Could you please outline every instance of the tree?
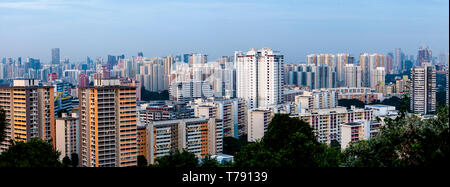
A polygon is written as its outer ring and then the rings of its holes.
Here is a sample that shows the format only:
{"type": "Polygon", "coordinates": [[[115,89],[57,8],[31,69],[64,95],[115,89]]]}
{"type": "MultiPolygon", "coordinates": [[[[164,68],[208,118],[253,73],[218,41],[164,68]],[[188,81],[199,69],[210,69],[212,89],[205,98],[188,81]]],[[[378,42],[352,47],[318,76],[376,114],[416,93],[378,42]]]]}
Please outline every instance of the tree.
{"type": "Polygon", "coordinates": [[[341,106],[345,107],[349,109],[352,105],[358,108],[363,108],[365,107],[365,103],[357,99],[342,99],[338,100],[338,105],[341,106]]]}
{"type": "Polygon", "coordinates": [[[74,167],[78,167],[79,163],[79,158],[77,153],[72,153],[71,156],[71,166],[74,167]]]}
{"type": "Polygon", "coordinates": [[[200,167],[211,168],[216,168],[221,166],[221,165],[217,160],[213,158],[209,155],[205,156],[205,157],[201,159],[201,162],[200,167]]]}
{"type": "Polygon", "coordinates": [[[186,150],[182,149],[184,150],[181,153],[179,150],[173,151],[170,152],[169,155],[164,156],[156,159],[155,164],[156,167],[171,168],[180,168],[178,167],[187,168],[193,168],[198,166],[198,159],[195,155],[195,154],[191,153],[186,150]]]}
{"type": "Polygon", "coordinates": [[[146,156],[140,155],[137,157],[137,166],[140,167],[148,167],[148,162],[146,158],[144,157],[146,156]]]}
{"type": "Polygon", "coordinates": [[[6,136],[6,130],[7,126],[6,113],[1,107],[0,110],[0,142],[3,142],[5,140],[6,136]]]}
{"type": "Polygon", "coordinates": [[[58,161],[60,153],[55,150],[51,144],[43,140],[36,138],[34,138],[26,142],[13,142],[9,149],[3,152],[0,156],[0,167],[60,167],[63,165],[58,161]]]}
{"type": "Polygon", "coordinates": [[[242,135],[244,136],[240,136],[239,139],[237,139],[233,137],[224,137],[223,142],[223,153],[225,154],[232,155],[236,155],[234,154],[242,149],[242,147],[243,147],[248,144],[247,137],[247,135],[242,135]]]}
{"type": "Polygon", "coordinates": [[[161,100],[169,100],[169,94],[168,90],[164,90],[160,92],[151,92],[145,89],[147,88],[143,87],[141,89],[141,99],[144,101],[161,100]]]}
{"type": "Polygon", "coordinates": [[[71,160],[67,155],[63,158],[62,163],[63,167],[67,167],[71,166],[71,160]]]}
{"type": "Polygon", "coordinates": [[[414,115],[407,115],[403,109],[400,116],[395,119],[386,119],[386,125],[381,128],[380,132],[377,136],[367,140],[351,143],[349,147],[343,152],[343,165],[351,167],[427,167],[446,166],[450,165],[448,157],[450,153],[449,144],[450,135],[448,117],[448,105],[438,109],[437,118],[433,119],[423,120],[414,115]]]}
{"type": "Polygon", "coordinates": [[[340,151],[336,151],[336,149],[330,149],[328,146],[318,142],[316,137],[310,126],[305,122],[301,120],[289,117],[289,115],[283,114],[276,114],[268,126],[268,130],[262,140],[254,143],[251,143],[244,147],[242,151],[236,153],[235,159],[237,167],[322,167],[339,166],[340,162],[340,151]]]}

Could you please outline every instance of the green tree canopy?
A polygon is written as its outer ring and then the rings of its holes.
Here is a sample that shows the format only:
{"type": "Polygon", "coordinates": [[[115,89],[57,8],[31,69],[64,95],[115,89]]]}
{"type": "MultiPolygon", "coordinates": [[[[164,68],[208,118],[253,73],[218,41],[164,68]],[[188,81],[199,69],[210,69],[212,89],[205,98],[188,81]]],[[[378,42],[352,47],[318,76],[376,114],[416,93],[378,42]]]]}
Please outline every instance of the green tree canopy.
{"type": "Polygon", "coordinates": [[[78,167],[79,163],[79,158],[77,153],[72,153],[71,156],[71,166],[74,167],[78,167]]]}
{"type": "Polygon", "coordinates": [[[199,166],[198,159],[195,155],[195,154],[191,153],[186,150],[184,150],[181,152],[178,150],[169,153],[169,155],[157,158],[155,161],[155,167],[176,168],[180,167],[185,168],[192,168],[197,167],[199,166]]]}
{"type": "Polygon", "coordinates": [[[36,138],[34,138],[29,141],[25,142],[15,142],[10,146],[8,150],[4,151],[0,156],[0,167],[60,167],[63,165],[58,161],[60,153],[55,150],[51,144],[43,140],[36,138]]]}
{"type": "Polygon", "coordinates": [[[213,158],[209,155],[205,156],[205,157],[201,159],[201,162],[200,167],[210,168],[214,168],[221,167],[221,165],[217,160],[213,158]]]}
{"type": "Polygon", "coordinates": [[[448,107],[446,106],[438,110],[437,118],[433,119],[422,120],[418,117],[413,115],[408,115],[403,111],[400,116],[393,120],[387,119],[385,126],[381,128],[379,135],[368,140],[360,141],[355,143],[351,143],[349,147],[343,152],[343,165],[350,167],[424,167],[449,166],[449,138],[450,133],[448,119],[448,107]]]}
{"type": "Polygon", "coordinates": [[[148,167],[148,162],[146,158],[144,157],[146,156],[140,155],[137,157],[137,166],[140,167],[148,167]]]}
{"type": "Polygon", "coordinates": [[[276,114],[268,126],[268,130],[262,140],[248,145],[241,151],[236,154],[235,160],[238,167],[328,167],[326,166],[334,167],[339,165],[340,154],[340,150],[335,148],[331,148],[324,144],[319,143],[310,126],[305,122],[301,120],[289,117],[289,115],[283,114],[276,114]]]}
{"type": "Polygon", "coordinates": [[[6,132],[7,124],[6,115],[5,111],[1,108],[0,109],[0,142],[3,142],[5,140],[6,136],[6,132]]]}

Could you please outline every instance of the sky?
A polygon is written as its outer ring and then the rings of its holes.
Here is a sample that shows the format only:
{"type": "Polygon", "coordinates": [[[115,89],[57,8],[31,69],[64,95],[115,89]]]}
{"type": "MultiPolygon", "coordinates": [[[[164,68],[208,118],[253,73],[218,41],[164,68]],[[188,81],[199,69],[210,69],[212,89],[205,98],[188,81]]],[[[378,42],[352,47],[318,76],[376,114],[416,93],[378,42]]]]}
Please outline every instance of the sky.
{"type": "Polygon", "coordinates": [[[449,50],[449,0],[259,0],[99,0],[0,0],[0,57],[28,57],[41,59],[41,62],[48,63],[51,58],[51,48],[61,48],[61,58],[68,57],[72,62],[85,61],[87,56],[92,58],[123,54],[127,57],[136,56],[138,51],[142,51],[146,57],[175,55],[187,53],[205,53],[211,62],[222,56],[232,56],[235,50],[246,51],[252,48],[271,48],[284,54],[286,63],[304,63],[307,54],[316,53],[349,53],[357,57],[360,53],[390,53],[396,48],[400,48],[408,55],[417,55],[417,49],[421,46],[429,46],[433,51],[433,57],[449,50]]]}

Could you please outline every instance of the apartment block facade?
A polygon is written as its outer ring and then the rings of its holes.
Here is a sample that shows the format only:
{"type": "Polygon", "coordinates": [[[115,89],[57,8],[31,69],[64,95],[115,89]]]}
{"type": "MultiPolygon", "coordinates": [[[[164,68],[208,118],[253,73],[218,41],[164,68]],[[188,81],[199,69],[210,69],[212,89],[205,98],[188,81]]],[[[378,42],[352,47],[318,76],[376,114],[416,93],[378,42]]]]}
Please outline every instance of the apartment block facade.
{"type": "Polygon", "coordinates": [[[137,145],[137,120],[138,120],[136,108],[136,87],[121,86],[118,79],[101,80],[99,79],[95,81],[94,86],[79,88],[79,95],[80,147],[80,158],[81,166],[88,167],[117,167],[136,166],[138,150],[137,145]]]}
{"type": "Polygon", "coordinates": [[[9,146],[9,140],[20,141],[25,142],[33,138],[40,138],[50,143],[55,147],[55,127],[54,104],[54,87],[50,86],[40,86],[38,80],[30,79],[18,79],[13,81],[13,85],[11,86],[0,88],[0,105],[5,112],[7,120],[6,137],[5,141],[0,144],[0,152],[6,150],[9,146]]]}

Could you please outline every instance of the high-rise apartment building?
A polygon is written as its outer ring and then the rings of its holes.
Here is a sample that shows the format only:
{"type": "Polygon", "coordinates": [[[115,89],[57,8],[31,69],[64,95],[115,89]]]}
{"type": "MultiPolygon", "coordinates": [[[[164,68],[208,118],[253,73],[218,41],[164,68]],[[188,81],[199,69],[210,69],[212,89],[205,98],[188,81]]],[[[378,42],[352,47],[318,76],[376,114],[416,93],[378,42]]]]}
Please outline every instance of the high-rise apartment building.
{"type": "Polygon", "coordinates": [[[138,120],[136,108],[136,88],[128,86],[120,86],[120,79],[96,79],[93,86],[84,87],[80,87],[78,93],[79,103],[80,153],[80,165],[86,167],[114,167],[137,166],[137,120],[138,120]]]}
{"type": "Polygon", "coordinates": [[[278,52],[265,47],[264,49],[258,50],[252,49],[245,54],[245,56],[238,56],[237,67],[237,97],[242,98],[247,101],[249,108],[266,107],[282,103],[282,97],[284,90],[284,56],[278,52]]]}
{"type": "Polygon", "coordinates": [[[54,87],[50,86],[41,86],[37,80],[33,79],[17,79],[13,81],[13,86],[4,87],[0,88],[0,106],[6,113],[7,122],[6,139],[0,146],[0,151],[6,150],[9,145],[9,140],[20,141],[24,142],[34,138],[40,138],[50,143],[55,147],[55,133],[54,98],[54,87]]]}
{"type": "Polygon", "coordinates": [[[52,64],[60,64],[60,49],[58,48],[53,48],[52,51],[52,64]]]}
{"type": "Polygon", "coordinates": [[[427,114],[432,113],[436,111],[436,71],[434,66],[426,62],[422,62],[422,66],[416,66],[411,69],[411,76],[410,99],[411,110],[415,113],[423,114],[427,114]]]}
{"type": "Polygon", "coordinates": [[[336,62],[336,66],[337,82],[337,86],[339,87],[346,86],[346,74],[345,72],[346,68],[345,68],[348,63],[348,60],[349,54],[337,54],[336,57],[337,57],[336,62]]]}
{"type": "Polygon", "coordinates": [[[339,105],[338,104],[338,94],[335,90],[327,89],[322,89],[318,90],[314,90],[311,92],[304,91],[303,94],[295,97],[295,103],[298,107],[297,110],[300,111],[304,112],[308,111],[312,111],[316,109],[334,108],[339,105]]]}
{"type": "Polygon", "coordinates": [[[194,109],[194,113],[196,117],[201,117],[214,118],[223,120],[223,129],[224,137],[233,137],[237,138],[243,134],[247,134],[246,131],[247,121],[246,117],[247,113],[247,108],[244,101],[240,99],[216,99],[212,100],[203,100],[198,102],[196,101],[193,107],[194,109]]]}
{"type": "Polygon", "coordinates": [[[360,66],[357,66],[353,64],[347,64],[344,69],[345,69],[345,81],[344,86],[349,87],[358,87],[356,88],[362,87],[362,71],[360,66]]]}
{"type": "Polygon", "coordinates": [[[322,64],[317,66],[315,65],[296,64],[291,67],[292,71],[286,72],[288,75],[288,80],[286,80],[289,85],[295,85],[301,87],[309,88],[310,90],[314,89],[329,88],[333,88],[337,87],[337,77],[336,73],[332,68],[327,65],[322,64]]]}

